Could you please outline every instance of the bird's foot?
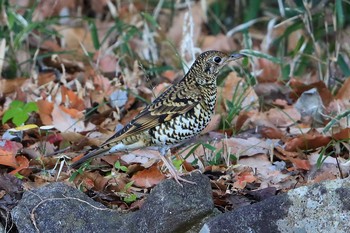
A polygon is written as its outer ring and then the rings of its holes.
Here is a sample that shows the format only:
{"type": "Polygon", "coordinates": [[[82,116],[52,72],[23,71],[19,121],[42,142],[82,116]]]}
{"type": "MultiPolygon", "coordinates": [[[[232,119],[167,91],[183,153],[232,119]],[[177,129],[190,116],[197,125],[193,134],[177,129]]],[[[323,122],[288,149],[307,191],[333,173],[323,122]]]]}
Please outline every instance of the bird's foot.
{"type": "Polygon", "coordinates": [[[166,156],[161,156],[161,158],[163,162],[168,169],[170,173],[168,177],[170,178],[174,178],[176,182],[182,186],[183,186],[180,182],[180,181],[192,184],[196,184],[195,182],[187,180],[181,177],[181,176],[185,174],[183,174],[178,171],[174,166],[171,161],[168,160],[166,156]]]}
{"type": "Polygon", "coordinates": [[[176,170],[173,170],[169,169],[170,174],[167,176],[169,179],[174,178],[175,181],[183,187],[183,186],[180,182],[180,181],[185,182],[191,184],[196,184],[196,182],[190,181],[186,179],[181,177],[182,176],[186,174],[181,173],[176,170]]]}

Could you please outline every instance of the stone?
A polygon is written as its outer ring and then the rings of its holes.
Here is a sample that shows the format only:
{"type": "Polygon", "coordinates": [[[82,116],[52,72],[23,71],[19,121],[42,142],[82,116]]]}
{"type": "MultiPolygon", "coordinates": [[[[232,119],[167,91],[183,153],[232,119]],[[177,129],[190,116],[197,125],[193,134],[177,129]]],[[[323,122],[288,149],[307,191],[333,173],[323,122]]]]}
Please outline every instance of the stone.
{"type": "Polygon", "coordinates": [[[106,208],[101,204],[96,202],[75,188],[62,183],[53,183],[37,189],[25,192],[19,203],[11,212],[12,218],[17,227],[19,232],[50,232],[54,233],[63,232],[168,232],[184,232],[196,226],[200,229],[202,220],[213,213],[214,205],[211,196],[211,188],[209,180],[205,175],[194,173],[185,178],[198,184],[196,185],[183,183],[183,188],[173,180],[164,180],[151,191],[140,210],[129,213],[123,213],[106,208]]]}
{"type": "Polygon", "coordinates": [[[199,233],[220,233],[225,232],[246,233],[250,232],[259,233],[277,232],[290,233],[298,232],[303,233],[323,232],[332,233],[344,233],[349,232],[350,226],[350,181],[348,177],[347,179],[332,180],[308,186],[301,187],[290,191],[288,193],[269,198],[261,202],[252,205],[239,208],[233,211],[222,214],[215,217],[206,222],[199,233]]]}

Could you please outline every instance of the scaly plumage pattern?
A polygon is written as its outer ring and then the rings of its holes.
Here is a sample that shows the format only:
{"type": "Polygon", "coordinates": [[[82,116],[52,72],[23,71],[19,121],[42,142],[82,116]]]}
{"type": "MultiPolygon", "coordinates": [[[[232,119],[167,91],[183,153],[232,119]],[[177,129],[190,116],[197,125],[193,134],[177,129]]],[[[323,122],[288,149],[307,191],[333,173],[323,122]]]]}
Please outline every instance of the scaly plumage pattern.
{"type": "Polygon", "coordinates": [[[188,181],[180,177],[170,161],[169,162],[165,156],[169,148],[178,144],[199,134],[208,124],[214,111],[217,89],[216,82],[216,78],[221,68],[229,62],[244,57],[240,54],[234,54],[230,55],[217,51],[208,51],[199,55],[195,62],[185,76],[178,83],[173,85],[142,110],[134,119],[123,128],[111,137],[96,149],[87,153],[83,158],[71,165],[72,168],[77,167],[91,158],[121,151],[132,150],[148,147],[159,149],[162,155],[161,158],[168,168],[172,176],[179,182],[179,180],[188,181]]]}

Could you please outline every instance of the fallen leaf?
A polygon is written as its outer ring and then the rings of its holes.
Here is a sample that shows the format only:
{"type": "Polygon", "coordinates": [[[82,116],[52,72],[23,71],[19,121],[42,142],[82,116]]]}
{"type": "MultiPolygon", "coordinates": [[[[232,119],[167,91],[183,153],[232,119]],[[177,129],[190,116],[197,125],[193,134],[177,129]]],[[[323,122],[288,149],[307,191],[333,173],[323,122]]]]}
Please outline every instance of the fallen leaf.
{"type": "Polygon", "coordinates": [[[331,141],[331,137],[325,136],[324,135],[319,133],[315,130],[312,130],[308,132],[309,133],[299,135],[289,140],[285,143],[285,150],[288,151],[306,150],[320,148],[318,147],[325,146],[331,141]]]}
{"type": "Polygon", "coordinates": [[[284,136],[283,132],[277,128],[275,127],[263,127],[260,129],[260,133],[264,138],[275,139],[282,139],[284,136]]]}
{"type": "Polygon", "coordinates": [[[18,164],[16,159],[16,155],[19,150],[22,149],[22,144],[16,142],[5,140],[0,140],[0,164],[14,168],[18,168],[19,165],[18,164]]]}
{"type": "Polygon", "coordinates": [[[62,106],[58,106],[55,104],[52,112],[52,116],[53,120],[52,123],[55,127],[57,129],[61,131],[62,132],[68,131],[69,132],[76,132],[89,131],[94,129],[96,127],[91,123],[89,122],[86,126],[82,119],[83,118],[78,118],[83,116],[83,114],[77,110],[73,109],[68,109],[62,106]],[[76,118],[74,117],[72,116],[76,116],[76,118]]]}
{"type": "Polygon", "coordinates": [[[275,151],[274,155],[280,159],[284,161],[289,161],[293,163],[293,164],[297,169],[310,170],[311,166],[309,161],[306,157],[305,155],[304,155],[300,152],[293,152],[285,150],[281,147],[275,147],[275,151]]]}
{"type": "MultiPolygon", "coordinates": [[[[61,86],[61,90],[62,102],[65,107],[66,105],[65,109],[74,109],[79,112],[85,110],[85,104],[83,100],[77,96],[77,94],[73,92],[73,91],[64,86],[61,86]]],[[[73,115],[71,115],[74,117],[77,117],[73,115]]]]}
{"type": "Polygon", "coordinates": [[[18,165],[14,154],[10,152],[0,149],[0,164],[3,165],[8,166],[14,168],[18,168],[18,165]]]}
{"type": "Polygon", "coordinates": [[[233,188],[240,189],[244,189],[248,183],[252,183],[256,181],[258,179],[251,173],[253,172],[246,171],[241,173],[235,177],[236,181],[233,184],[233,188]]]}
{"type": "Polygon", "coordinates": [[[332,102],[334,98],[332,94],[323,81],[320,81],[309,84],[305,84],[299,80],[293,78],[288,82],[290,83],[290,87],[294,90],[290,92],[290,97],[294,99],[295,100],[299,98],[304,92],[314,88],[316,88],[321,97],[324,106],[326,107],[332,102]]]}
{"type": "Polygon", "coordinates": [[[39,111],[39,115],[41,120],[44,125],[51,125],[52,123],[52,114],[51,116],[54,107],[54,103],[50,102],[46,100],[38,100],[37,103],[39,111]]]}
{"type": "Polygon", "coordinates": [[[24,169],[25,169],[29,167],[29,163],[28,159],[24,156],[16,156],[16,161],[17,165],[16,169],[10,172],[9,174],[10,174],[14,175],[24,169]]]}
{"type": "Polygon", "coordinates": [[[156,164],[151,167],[138,172],[134,175],[132,176],[131,180],[133,180],[135,185],[139,187],[145,188],[149,188],[154,186],[158,184],[161,181],[165,179],[165,177],[160,171],[158,168],[158,166],[156,164]]]}

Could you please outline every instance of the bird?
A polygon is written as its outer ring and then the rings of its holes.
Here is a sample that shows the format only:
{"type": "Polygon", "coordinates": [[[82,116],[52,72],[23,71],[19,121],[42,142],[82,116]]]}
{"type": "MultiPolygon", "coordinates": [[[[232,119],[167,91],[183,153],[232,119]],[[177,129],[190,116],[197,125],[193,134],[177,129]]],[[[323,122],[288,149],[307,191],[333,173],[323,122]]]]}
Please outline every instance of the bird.
{"type": "Polygon", "coordinates": [[[245,55],[238,53],[229,54],[222,52],[213,50],[209,50],[202,53],[198,56],[188,71],[181,80],[169,87],[148,105],[126,125],[98,147],[89,151],[79,160],[70,165],[71,168],[77,168],[90,159],[118,152],[124,152],[144,148],[159,150],[161,159],[168,169],[171,177],[182,186],[181,181],[193,184],[194,182],[184,179],[171,162],[166,156],[170,149],[177,146],[201,133],[210,121],[214,111],[217,93],[217,88],[216,79],[222,67],[230,62],[244,57],[245,55]]]}

